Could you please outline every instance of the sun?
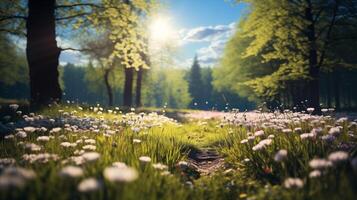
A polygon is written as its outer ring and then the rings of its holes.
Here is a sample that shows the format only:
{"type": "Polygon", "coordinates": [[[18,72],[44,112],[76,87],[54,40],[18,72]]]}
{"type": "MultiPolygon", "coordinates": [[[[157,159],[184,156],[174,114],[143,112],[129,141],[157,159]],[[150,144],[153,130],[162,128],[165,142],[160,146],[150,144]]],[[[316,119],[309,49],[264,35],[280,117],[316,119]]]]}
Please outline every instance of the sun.
{"type": "Polygon", "coordinates": [[[169,17],[165,16],[157,16],[152,19],[150,24],[149,25],[149,31],[150,39],[154,42],[160,43],[164,43],[169,42],[172,37],[173,37],[174,33],[173,29],[171,25],[171,20],[169,17]]]}

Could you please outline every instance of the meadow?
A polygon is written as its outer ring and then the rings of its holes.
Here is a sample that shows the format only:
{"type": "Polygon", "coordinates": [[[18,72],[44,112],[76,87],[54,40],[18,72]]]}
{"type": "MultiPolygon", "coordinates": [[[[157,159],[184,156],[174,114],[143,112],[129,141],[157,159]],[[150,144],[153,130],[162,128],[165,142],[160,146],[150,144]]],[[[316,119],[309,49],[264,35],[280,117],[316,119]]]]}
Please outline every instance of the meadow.
{"type": "Polygon", "coordinates": [[[105,109],[98,105],[93,107],[82,107],[72,104],[54,105],[37,113],[23,113],[15,103],[6,108],[9,112],[2,119],[2,127],[12,131],[8,134],[2,136],[0,144],[0,199],[181,199],[357,199],[357,159],[356,154],[357,122],[346,118],[337,118],[332,109],[323,109],[323,116],[310,115],[311,110],[302,113],[287,111],[265,112],[261,111],[241,112],[234,110],[210,118],[208,111],[203,117],[199,117],[198,111],[186,111],[182,120],[178,121],[168,117],[164,109],[159,113],[138,111],[134,109],[124,112],[119,108],[105,109]],[[201,167],[189,153],[205,148],[214,149],[220,156],[220,166],[208,169],[207,173],[200,173],[201,167]]]}

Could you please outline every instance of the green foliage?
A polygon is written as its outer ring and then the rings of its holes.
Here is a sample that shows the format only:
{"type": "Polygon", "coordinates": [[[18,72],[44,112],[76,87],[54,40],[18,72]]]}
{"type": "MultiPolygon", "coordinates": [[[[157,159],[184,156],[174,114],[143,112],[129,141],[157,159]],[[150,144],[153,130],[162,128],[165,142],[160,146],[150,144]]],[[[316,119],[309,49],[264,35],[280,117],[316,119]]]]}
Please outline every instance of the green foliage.
{"type": "Polygon", "coordinates": [[[185,75],[186,71],[182,69],[174,68],[163,68],[157,67],[152,69],[146,73],[146,76],[143,85],[143,104],[146,106],[151,106],[158,107],[167,106],[171,108],[186,108],[191,101],[190,95],[188,91],[188,84],[185,79],[185,75]]]}
{"type": "Polygon", "coordinates": [[[9,85],[13,85],[17,83],[26,83],[28,80],[28,76],[27,78],[28,72],[25,57],[21,52],[18,46],[16,46],[13,42],[8,36],[4,34],[0,34],[0,72],[1,76],[0,83],[2,84],[9,85]]]}

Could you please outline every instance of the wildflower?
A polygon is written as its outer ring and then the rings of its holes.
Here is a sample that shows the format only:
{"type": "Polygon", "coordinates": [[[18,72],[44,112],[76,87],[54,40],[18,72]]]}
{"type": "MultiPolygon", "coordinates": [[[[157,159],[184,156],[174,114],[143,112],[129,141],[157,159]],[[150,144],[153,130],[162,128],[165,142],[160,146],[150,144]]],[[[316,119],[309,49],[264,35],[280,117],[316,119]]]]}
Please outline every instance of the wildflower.
{"type": "Polygon", "coordinates": [[[59,144],[61,145],[60,146],[68,148],[69,147],[75,147],[78,145],[76,143],[64,142],[63,142],[59,144]]]}
{"type": "Polygon", "coordinates": [[[57,128],[53,128],[50,132],[51,133],[57,133],[61,131],[63,129],[59,127],[55,127],[57,128]]]}
{"type": "Polygon", "coordinates": [[[316,110],[313,108],[307,108],[307,112],[311,113],[310,114],[314,112],[316,110]]]}
{"type": "Polygon", "coordinates": [[[162,170],[166,170],[168,167],[169,166],[159,163],[154,164],[152,165],[155,169],[162,170]]]}
{"type": "Polygon", "coordinates": [[[274,139],[276,137],[274,135],[270,134],[268,137],[268,139],[274,139]]]}
{"type": "Polygon", "coordinates": [[[51,160],[55,161],[59,160],[59,156],[57,154],[41,153],[39,154],[24,154],[22,157],[22,159],[30,163],[46,163],[50,161],[51,160]]]}
{"type": "Polygon", "coordinates": [[[330,153],[328,157],[328,160],[331,161],[331,162],[336,164],[337,163],[342,162],[347,160],[349,156],[347,152],[341,151],[335,151],[337,152],[330,153]]]}
{"type": "Polygon", "coordinates": [[[139,160],[143,163],[147,163],[151,162],[151,158],[147,156],[143,156],[139,157],[139,160]]]}
{"type": "Polygon", "coordinates": [[[8,134],[10,135],[7,135],[3,138],[8,139],[13,139],[15,136],[12,134],[8,134]]]}
{"type": "Polygon", "coordinates": [[[314,169],[318,169],[319,170],[327,168],[332,166],[332,165],[331,161],[324,159],[314,158],[316,159],[314,159],[309,162],[309,166],[314,169]]]}
{"type": "Polygon", "coordinates": [[[26,143],[24,146],[25,149],[32,151],[40,151],[41,150],[41,146],[38,145],[33,143],[26,143]]]}
{"type": "Polygon", "coordinates": [[[283,129],[282,132],[286,134],[288,134],[292,132],[293,131],[289,128],[285,129],[283,129]]]}
{"type": "Polygon", "coordinates": [[[51,139],[47,136],[39,136],[36,140],[40,142],[46,142],[50,140],[51,139]]]}
{"type": "Polygon", "coordinates": [[[336,138],[335,136],[331,135],[325,135],[321,137],[322,140],[330,143],[334,141],[336,138]]]}
{"type": "Polygon", "coordinates": [[[27,133],[32,133],[37,130],[35,129],[37,128],[31,127],[24,127],[23,130],[27,133]]]}
{"type": "Polygon", "coordinates": [[[258,151],[263,149],[270,145],[272,143],[272,139],[266,139],[262,140],[256,145],[251,149],[254,151],[258,151]]]}
{"type": "Polygon", "coordinates": [[[100,189],[101,188],[101,184],[97,179],[93,178],[87,178],[83,180],[79,183],[79,184],[77,188],[78,190],[79,191],[84,193],[96,191],[100,189]]]}
{"type": "Polygon", "coordinates": [[[0,158],[0,169],[2,169],[2,168],[10,166],[15,164],[16,162],[17,161],[13,158],[0,158]]]}
{"type": "Polygon", "coordinates": [[[302,180],[298,178],[289,178],[285,179],[284,183],[284,187],[289,189],[292,188],[302,188],[304,184],[302,180]]]}
{"type": "Polygon", "coordinates": [[[9,107],[14,111],[16,111],[19,107],[19,105],[17,104],[10,104],[9,107]]]}
{"type": "Polygon", "coordinates": [[[328,134],[329,133],[330,135],[337,136],[339,135],[341,131],[339,127],[333,127],[329,130],[328,134]]]}
{"type": "MultiPolygon", "coordinates": [[[[83,141],[87,144],[94,144],[97,142],[93,139],[87,139],[83,141]]],[[[82,142],[81,138],[80,140],[75,141],[77,142],[78,141],[82,142]]]]}
{"type": "Polygon", "coordinates": [[[304,133],[300,135],[301,140],[311,139],[315,138],[315,134],[311,133],[304,133]]]}
{"type": "Polygon", "coordinates": [[[25,184],[27,180],[30,180],[35,178],[36,176],[35,172],[32,170],[27,169],[19,167],[8,167],[3,170],[3,172],[0,177],[0,189],[17,188],[22,188],[25,184]]]}
{"type": "Polygon", "coordinates": [[[138,173],[135,169],[130,167],[122,168],[110,167],[106,167],[103,173],[103,174],[106,179],[111,182],[131,182],[137,179],[138,177],[138,173]]]}
{"type": "Polygon", "coordinates": [[[316,178],[321,176],[321,171],[317,170],[313,170],[313,171],[309,173],[309,177],[312,178],[316,178]]]}
{"type": "Polygon", "coordinates": [[[255,137],[263,136],[264,135],[264,131],[262,130],[258,130],[260,131],[256,131],[254,134],[255,137]]]}
{"type": "Polygon", "coordinates": [[[138,127],[133,127],[132,130],[134,133],[139,133],[140,132],[140,128],[138,127]]]}
{"type": "Polygon", "coordinates": [[[133,139],[133,143],[134,143],[138,144],[141,143],[141,140],[139,139],[133,139]]]}
{"type": "Polygon", "coordinates": [[[288,154],[287,150],[283,149],[280,150],[275,154],[274,159],[276,162],[280,162],[287,158],[287,154],[288,154]]]}
{"type": "Polygon", "coordinates": [[[90,161],[90,162],[98,160],[100,156],[100,154],[96,152],[88,152],[86,153],[85,153],[81,156],[83,157],[85,161],[90,161]]]}
{"type": "Polygon", "coordinates": [[[75,178],[83,176],[83,172],[82,168],[74,166],[67,166],[63,168],[62,169],[59,174],[60,174],[60,176],[64,177],[75,178]]]}
{"type": "Polygon", "coordinates": [[[26,132],[22,131],[20,131],[18,132],[14,135],[20,138],[26,138],[27,136],[26,132]]]}
{"type": "Polygon", "coordinates": [[[248,143],[248,139],[243,139],[243,141],[242,139],[240,143],[243,144],[248,143]]]}
{"type": "Polygon", "coordinates": [[[86,145],[82,147],[82,149],[87,150],[95,151],[96,150],[96,146],[92,145],[86,145]]]}
{"type": "Polygon", "coordinates": [[[302,128],[300,127],[296,127],[295,129],[294,127],[294,132],[298,133],[299,135],[302,131],[302,128]]]}

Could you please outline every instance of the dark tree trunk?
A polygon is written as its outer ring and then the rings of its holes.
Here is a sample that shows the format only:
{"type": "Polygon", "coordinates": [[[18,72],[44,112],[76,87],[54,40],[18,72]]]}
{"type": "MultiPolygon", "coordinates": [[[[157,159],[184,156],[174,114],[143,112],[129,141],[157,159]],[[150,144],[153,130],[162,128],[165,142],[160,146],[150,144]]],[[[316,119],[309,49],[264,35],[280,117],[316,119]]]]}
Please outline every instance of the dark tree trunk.
{"type": "Polygon", "coordinates": [[[124,89],[124,93],[123,100],[124,106],[129,107],[131,107],[132,103],[132,96],[133,82],[134,68],[130,67],[132,68],[125,68],[125,78],[124,89]]]}
{"type": "Polygon", "coordinates": [[[319,112],[320,108],[320,101],[319,80],[319,74],[318,59],[317,46],[317,42],[314,18],[313,16],[312,9],[312,5],[310,1],[307,1],[308,5],[306,9],[306,18],[309,23],[307,30],[307,36],[309,43],[309,74],[311,78],[308,83],[309,85],[309,91],[308,106],[311,107],[315,108],[316,112],[319,112]]]}
{"type": "Polygon", "coordinates": [[[334,90],[335,102],[335,106],[336,110],[340,110],[340,77],[339,72],[340,71],[336,70],[334,72],[334,90]]]}
{"type": "Polygon", "coordinates": [[[62,94],[58,79],[59,74],[58,71],[59,57],[61,50],[58,48],[56,40],[55,21],[55,0],[48,0],[44,1],[36,0],[28,0],[28,18],[26,23],[27,33],[27,43],[26,52],[29,69],[31,97],[31,105],[34,107],[45,105],[54,101],[60,101],[62,94]]]}
{"type": "Polygon", "coordinates": [[[332,107],[331,94],[331,73],[329,72],[327,72],[327,88],[326,86],[327,90],[327,104],[328,108],[331,108],[332,107]]]}
{"type": "Polygon", "coordinates": [[[104,80],[107,91],[108,99],[108,104],[109,106],[113,106],[113,95],[112,88],[109,82],[109,79],[110,69],[106,69],[104,75],[104,80]]]}
{"type": "Polygon", "coordinates": [[[143,70],[141,66],[137,72],[136,87],[136,97],[135,101],[136,107],[141,107],[141,96],[142,80],[142,76],[143,70]]]}

